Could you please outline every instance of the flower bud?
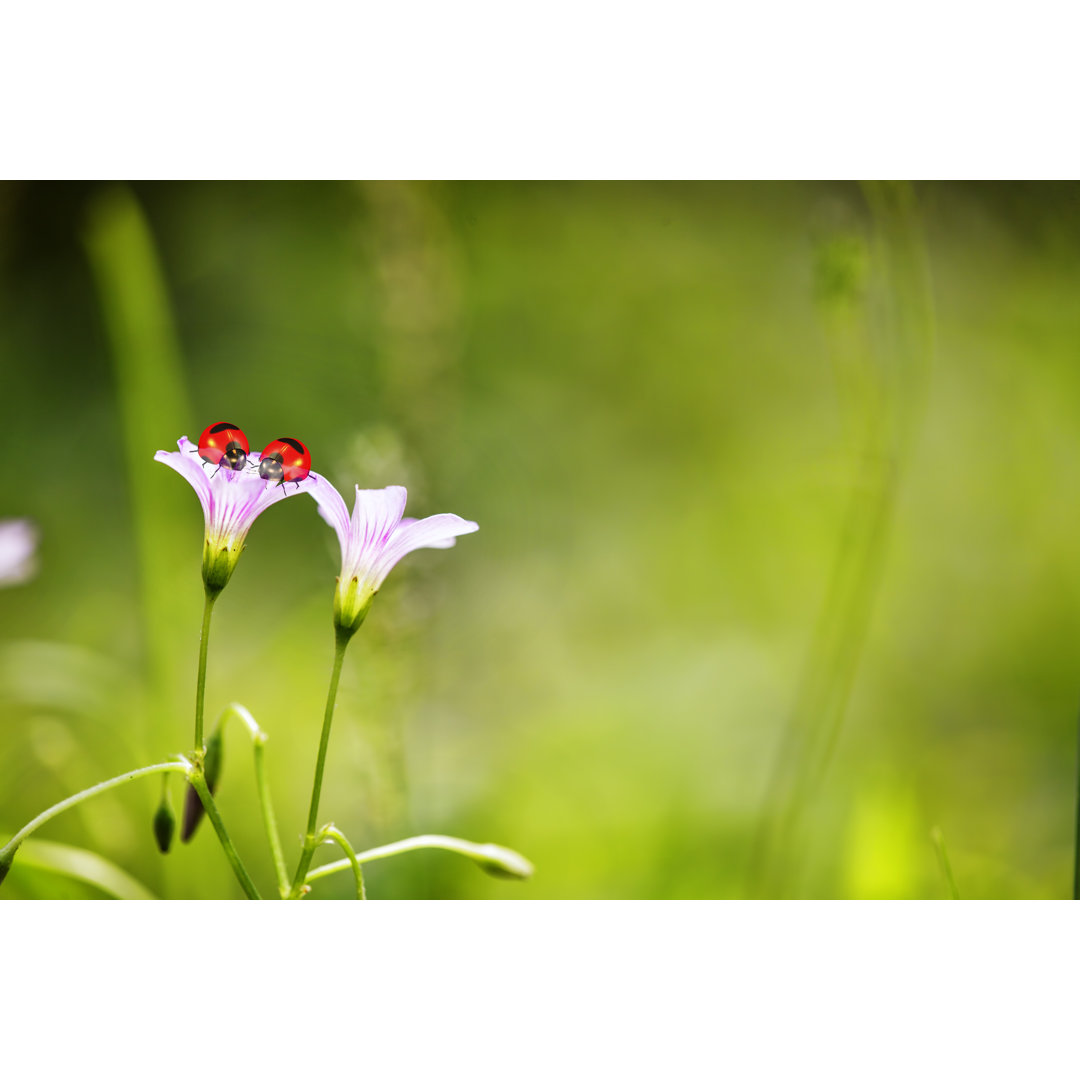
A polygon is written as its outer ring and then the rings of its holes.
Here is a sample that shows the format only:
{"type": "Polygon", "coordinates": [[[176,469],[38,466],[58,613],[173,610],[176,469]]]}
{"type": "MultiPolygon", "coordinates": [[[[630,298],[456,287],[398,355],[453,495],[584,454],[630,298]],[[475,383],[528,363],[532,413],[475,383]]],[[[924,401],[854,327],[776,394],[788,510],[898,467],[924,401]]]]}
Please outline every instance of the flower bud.
{"type": "Polygon", "coordinates": [[[176,819],[166,787],[163,791],[161,801],[154,816],[152,825],[155,839],[162,854],[167,854],[170,849],[176,828],[176,819]]]}
{"type": "Polygon", "coordinates": [[[189,782],[186,787],[181,835],[181,840],[185,843],[189,842],[204,814],[204,809],[196,789],[189,782]]]}
{"type": "Polygon", "coordinates": [[[212,795],[215,791],[222,772],[224,742],[223,735],[223,726],[219,723],[210,734],[207,744],[203,767],[206,783],[212,795]]]}
{"type": "Polygon", "coordinates": [[[532,876],[534,868],[530,862],[517,852],[494,844],[481,844],[475,846],[472,856],[477,865],[489,875],[500,878],[516,880],[525,880],[532,876]]]}
{"type": "MultiPolygon", "coordinates": [[[[208,790],[214,795],[221,775],[223,760],[223,730],[220,723],[211,733],[207,743],[203,764],[203,771],[208,790]]],[[[196,789],[189,784],[186,790],[181,839],[185,843],[191,839],[205,812],[202,802],[196,789]]]]}

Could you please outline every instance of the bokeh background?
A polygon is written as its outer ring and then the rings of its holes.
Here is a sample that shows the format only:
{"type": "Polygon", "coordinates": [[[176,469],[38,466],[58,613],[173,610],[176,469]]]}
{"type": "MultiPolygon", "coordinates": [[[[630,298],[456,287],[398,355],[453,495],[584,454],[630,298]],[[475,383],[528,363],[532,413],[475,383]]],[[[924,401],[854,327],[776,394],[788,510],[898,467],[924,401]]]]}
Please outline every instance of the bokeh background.
{"type": "MultiPolygon", "coordinates": [[[[0,518],[30,517],[41,531],[37,576],[0,592],[0,835],[82,786],[189,749],[200,614],[202,516],[191,488],[151,456],[222,418],[242,425],[256,449],[283,433],[304,439],[319,471],[343,488],[405,483],[412,515],[454,510],[482,526],[453,550],[411,554],[391,575],[347,658],[321,807],[361,848],[429,831],[518,848],[538,869],[529,883],[497,881],[451,853],[419,852],[368,867],[371,897],[526,898],[943,897],[974,897],[1064,897],[1071,891],[1080,632],[1080,187],[1030,184],[22,183],[0,185],[0,396],[6,466],[0,518]]],[[[290,863],[304,825],[331,656],[336,541],[308,498],[295,497],[262,516],[215,614],[207,688],[208,723],[233,699],[246,705],[269,733],[268,768],[290,863]]],[[[209,828],[162,858],[149,827],[161,788],[153,778],[92,801],[48,824],[37,836],[99,852],[161,897],[238,897],[239,890],[209,828]]],[[[219,805],[263,891],[273,891],[245,734],[230,728],[219,805]]],[[[102,896],[96,888],[17,857],[0,898],[102,896]]],[[[348,874],[318,882],[312,896],[349,896],[348,874]]]]}

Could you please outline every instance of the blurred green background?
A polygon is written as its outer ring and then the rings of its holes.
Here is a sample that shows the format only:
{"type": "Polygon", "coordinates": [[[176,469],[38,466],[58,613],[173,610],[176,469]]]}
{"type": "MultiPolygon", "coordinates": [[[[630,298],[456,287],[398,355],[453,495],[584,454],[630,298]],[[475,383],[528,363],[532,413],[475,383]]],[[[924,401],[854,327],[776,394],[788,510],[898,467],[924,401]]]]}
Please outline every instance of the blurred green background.
{"type": "MultiPolygon", "coordinates": [[[[536,863],[530,883],[498,882],[448,852],[415,853],[368,867],[369,896],[485,898],[946,897],[950,892],[930,831],[940,827],[962,897],[1062,897],[1070,892],[1080,672],[1080,499],[1072,497],[1080,450],[1080,193],[1076,185],[169,183],[0,185],[0,368],[7,481],[0,492],[0,517],[32,517],[41,531],[40,572],[30,583],[0,591],[0,833],[11,833],[46,806],[105,777],[189,749],[200,615],[202,516],[191,488],[151,456],[222,418],[242,425],[255,449],[283,433],[301,438],[338,488],[405,483],[412,515],[454,511],[481,524],[452,551],[418,551],[393,571],[346,660],[321,808],[360,848],[429,831],[509,845],[536,863]]],[[[270,736],[268,766],[290,864],[304,825],[332,650],[330,611],[338,547],[309,498],[294,497],[263,515],[215,612],[207,690],[208,722],[232,699],[247,705],[270,736]]],[[[95,850],[168,898],[241,895],[209,827],[162,858],[149,828],[161,786],[153,778],[84,804],[37,835],[95,850]]],[[[245,734],[230,728],[220,806],[238,847],[265,893],[273,890],[245,734]]],[[[17,860],[0,898],[101,894],[17,860]]],[[[348,897],[348,874],[317,883],[313,896],[348,897]]]]}

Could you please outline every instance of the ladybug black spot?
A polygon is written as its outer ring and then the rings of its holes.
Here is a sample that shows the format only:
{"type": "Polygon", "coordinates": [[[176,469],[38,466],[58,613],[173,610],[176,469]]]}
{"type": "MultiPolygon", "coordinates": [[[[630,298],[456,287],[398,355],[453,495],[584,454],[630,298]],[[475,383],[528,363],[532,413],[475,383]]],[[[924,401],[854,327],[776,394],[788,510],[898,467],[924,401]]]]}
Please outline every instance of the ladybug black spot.
{"type": "Polygon", "coordinates": [[[216,434],[228,430],[238,428],[235,424],[224,422],[214,425],[210,430],[209,434],[216,434]]]}
{"type": "Polygon", "coordinates": [[[281,437],[278,441],[288,445],[298,452],[302,454],[306,452],[304,445],[296,439],[281,437]]]}

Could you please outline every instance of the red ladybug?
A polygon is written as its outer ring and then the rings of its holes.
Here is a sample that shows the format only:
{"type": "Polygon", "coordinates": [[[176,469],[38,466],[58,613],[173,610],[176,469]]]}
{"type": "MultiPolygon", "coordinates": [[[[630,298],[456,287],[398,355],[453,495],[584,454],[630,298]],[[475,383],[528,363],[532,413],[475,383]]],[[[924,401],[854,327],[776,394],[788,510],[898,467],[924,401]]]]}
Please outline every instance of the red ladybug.
{"type": "Polygon", "coordinates": [[[242,470],[246,465],[250,449],[248,441],[242,430],[232,423],[220,422],[207,427],[199,438],[198,453],[202,459],[212,464],[227,465],[235,471],[242,470]]]}
{"type": "Polygon", "coordinates": [[[280,484],[292,481],[298,483],[309,475],[311,464],[310,452],[298,439],[281,437],[271,442],[262,453],[259,465],[259,474],[262,479],[276,481],[280,484]]]}

